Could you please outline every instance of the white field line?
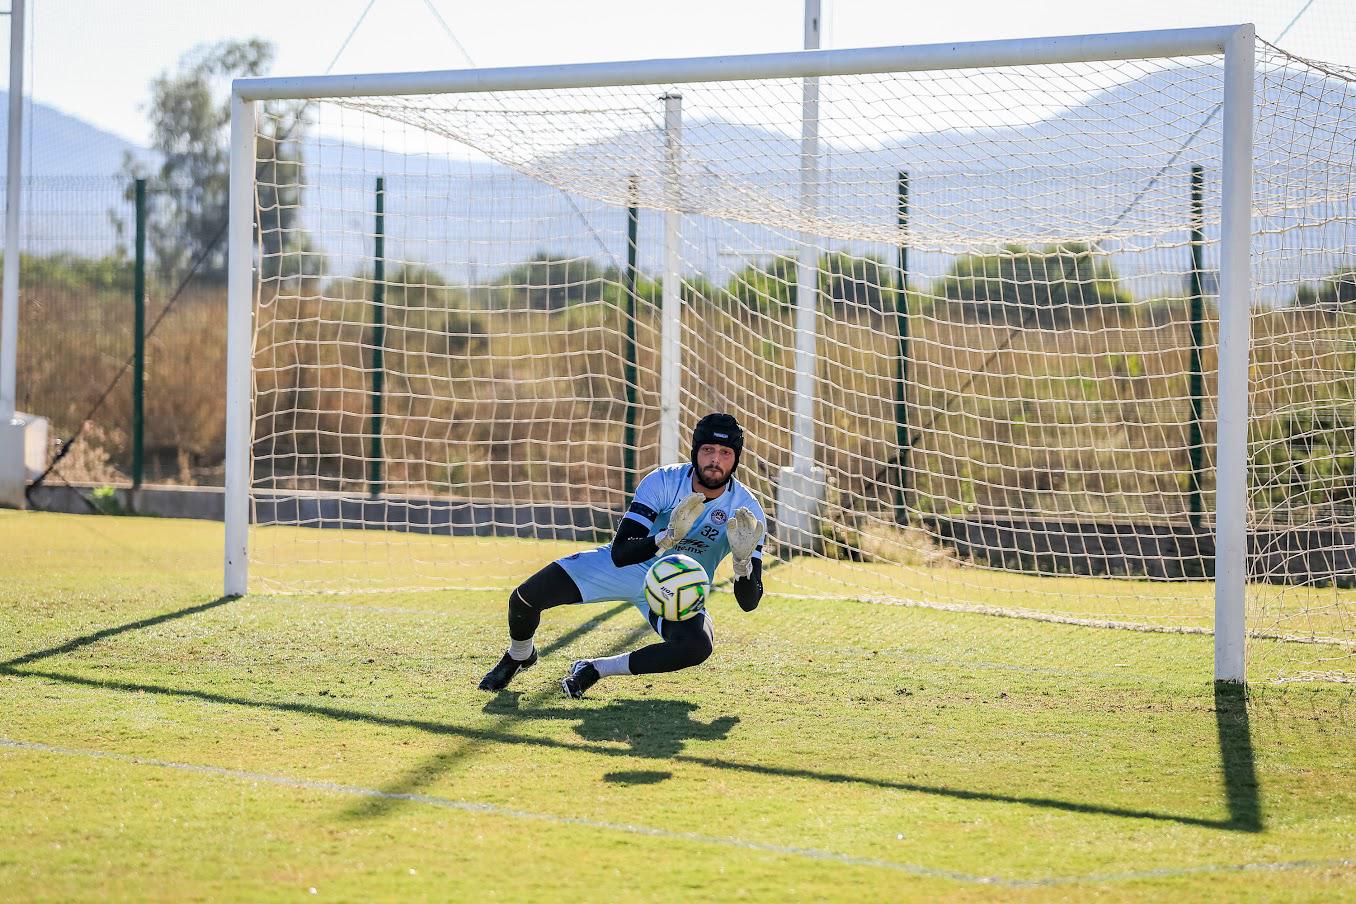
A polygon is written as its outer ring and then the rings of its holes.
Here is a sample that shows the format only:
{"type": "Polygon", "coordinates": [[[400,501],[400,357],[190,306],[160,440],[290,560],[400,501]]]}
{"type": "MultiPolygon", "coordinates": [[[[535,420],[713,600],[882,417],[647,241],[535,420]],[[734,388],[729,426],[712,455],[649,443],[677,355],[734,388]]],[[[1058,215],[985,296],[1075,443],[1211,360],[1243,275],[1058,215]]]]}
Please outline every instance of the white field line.
{"type": "MultiPolygon", "coordinates": [[[[1212,628],[1204,627],[1163,625],[1102,619],[1083,618],[1016,608],[997,607],[978,604],[946,603],[904,598],[855,596],[849,597],[771,592],[766,595],[788,599],[825,600],[845,599],[864,604],[924,609],[1030,620],[1075,626],[1143,632],[1211,636],[1214,632],[1212,628]]],[[[1351,646],[1353,641],[1319,636],[1278,634],[1253,631],[1248,633],[1249,638],[1308,644],[1351,646]]]]}
{"type": "Polygon", "coordinates": [[[501,817],[576,826],[621,833],[739,849],[770,854],[897,871],[914,876],[1012,888],[1089,884],[1229,873],[1356,868],[1356,859],[1309,860],[1265,863],[1223,864],[1036,879],[1011,879],[994,876],[982,876],[809,848],[771,844],[732,837],[673,831],[646,826],[555,815],[422,794],[388,792],[369,788],[197,764],[157,760],[117,752],[71,748],[0,737],[0,748],[50,754],[99,759],[292,788],[359,797],[407,801],[440,808],[501,817]]]}
{"type": "Polygon", "coordinates": [[[351,603],[336,602],[326,598],[309,599],[304,597],[295,597],[261,596],[249,595],[239,602],[245,605],[285,605],[291,607],[308,607],[349,611],[360,613],[407,615],[429,618],[459,618],[460,614],[449,609],[379,606],[351,603]]]}
{"type": "Polygon", "coordinates": [[[515,586],[485,585],[454,585],[449,584],[351,589],[328,589],[314,588],[286,589],[266,587],[258,591],[246,595],[245,599],[274,598],[279,601],[314,596],[318,597],[368,595],[391,595],[411,593],[490,592],[510,594],[515,586]]]}
{"type": "MultiPolygon", "coordinates": [[[[947,603],[907,598],[816,594],[800,594],[771,591],[766,596],[796,600],[837,601],[982,615],[1092,628],[1186,635],[1213,636],[1213,628],[1206,627],[1166,625],[1108,619],[1082,618],[1019,608],[1000,607],[977,604],[947,603]]],[[[1302,644],[1352,646],[1352,640],[1314,635],[1302,635],[1249,631],[1248,638],[1302,644]]],[[[307,596],[336,596],[351,595],[355,591],[294,591],[290,592],[270,592],[246,598],[253,601],[283,602],[300,600],[307,596]]],[[[512,588],[478,587],[424,588],[365,590],[361,593],[448,592],[510,592],[512,588]]],[[[365,607],[360,604],[331,604],[393,613],[420,611],[394,608],[365,607]]],[[[718,581],[715,586],[722,589],[729,581],[718,581]]]]}
{"type": "MultiPolygon", "coordinates": [[[[241,600],[242,605],[261,605],[270,604],[297,607],[306,606],[324,609],[333,609],[361,614],[387,614],[442,619],[462,619],[462,613],[446,609],[380,606],[373,606],[357,603],[333,602],[327,599],[286,598],[273,596],[254,597],[250,596],[241,600]]],[[[609,620],[600,615],[579,624],[578,629],[593,628],[609,620]]]]}

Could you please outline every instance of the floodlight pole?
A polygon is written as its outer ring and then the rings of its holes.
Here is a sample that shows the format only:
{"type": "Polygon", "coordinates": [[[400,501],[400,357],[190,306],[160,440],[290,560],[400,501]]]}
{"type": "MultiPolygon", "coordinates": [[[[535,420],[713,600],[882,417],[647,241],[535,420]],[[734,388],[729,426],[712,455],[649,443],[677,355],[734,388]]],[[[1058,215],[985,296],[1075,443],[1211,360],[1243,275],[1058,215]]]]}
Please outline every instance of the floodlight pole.
{"type": "Polygon", "coordinates": [[[662,283],[661,313],[660,466],[683,461],[680,451],[679,433],[681,378],[681,322],[682,312],[680,258],[682,196],[681,191],[682,115],[682,96],[675,92],[663,96],[665,114],[664,273],[662,283]]]}
{"type": "Polygon", "coordinates": [[[0,292],[0,506],[26,507],[26,425],[17,418],[17,367],[20,271],[20,205],[22,190],[23,72],[25,25],[24,0],[12,0],[10,16],[10,66],[8,88],[8,125],[3,288],[0,292]]]}
{"type": "Polygon", "coordinates": [[[8,425],[15,415],[17,400],[17,337],[19,320],[20,250],[19,244],[22,165],[23,99],[25,13],[25,0],[12,0],[10,16],[10,64],[8,90],[7,178],[6,187],[3,292],[3,312],[0,316],[0,425],[8,425]]]}
{"type": "MultiPolygon", "coordinates": [[[[814,410],[817,392],[816,353],[818,302],[817,259],[817,242],[810,232],[801,232],[798,260],[795,323],[795,382],[794,427],[792,437],[792,467],[799,474],[807,474],[814,463],[815,441],[814,410]]],[[[804,222],[812,222],[818,213],[819,102],[820,81],[817,76],[802,79],[802,126],[800,160],[800,210],[804,222]]],[[[804,38],[806,50],[818,50],[820,42],[820,0],[806,0],[804,38]]]]}
{"type": "Polygon", "coordinates": [[[1216,469],[1215,572],[1215,681],[1245,682],[1245,594],[1247,543],[1247,457],[1250,321],[1252,302],[1250,261],[1253,161],[1253,88],[1255,72],[1255,31],[1252,25],[1237,26],[1224,47],[1221,258],[1219,308],[1219,391],[1216,469]]]}
{"type": "MultiPolygon", "coordinates": [[[[779,469],[776,504],[777,536],[782,556],[812,552],[817,544],[819,511],[824,495],[823,470],[815,465],[816,433],[814,416],[817,397],[817,363],[816,354],[819,308],[818,267],[818,241],[810,230],[798,234],[799,248],[796,265],[794,391],[790,465],[779,469]]],[[[802,120],[800,162],[800,213],[803,223],[814,223],[819,211],[819,126],[820,78],[816,74],[802,77],[802,120]]],[[[818,51],[821,40],[821,0],[806,0],[804,26],[805,53],[818,51]]]]}
{"type": "Polygon", "coordinates": [[[231,138],[228,245],[228,310],[225,493],[225,570],[224,591],[227,596],[244,595],[247,586],[248,566],[247,556],[252,433],[251,365],[253,298],[253,239],[255,159],[255,102],[245,100],[234,89],[231,100],[231,138]]]}

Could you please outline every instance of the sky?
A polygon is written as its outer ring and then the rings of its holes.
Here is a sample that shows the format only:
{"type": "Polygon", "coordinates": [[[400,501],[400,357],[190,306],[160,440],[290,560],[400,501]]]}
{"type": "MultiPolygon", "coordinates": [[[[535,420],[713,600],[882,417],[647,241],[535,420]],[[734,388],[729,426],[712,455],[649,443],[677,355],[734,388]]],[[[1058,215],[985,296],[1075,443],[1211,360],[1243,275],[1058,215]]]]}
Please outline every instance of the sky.
{"type": "MultiPolygon", "coordinates": [[[[230,38],[261,37],[274,43],[278,54],[272,75],[297,75],[510,66],[801,50],[804,0],[685,0],[681,3],[640,0],[236,0],[27,0],[29,35],[24,89],[31,98],[141,145],[149,142],[145,110],[150,80],[175,68],[181,56],[196,45],[230,38]]],[[[1186,27],[1254,21],[1260,36],[1272,40],[1288,29],[1281,46],[1293,53],[1356,66],[1356,4],[1349,0],[1022,0],[824,0],[824,47],[880,46],[1186,27]]],[[[2,24],[4,71],[8,73],[8,31],[2,24]]]]}

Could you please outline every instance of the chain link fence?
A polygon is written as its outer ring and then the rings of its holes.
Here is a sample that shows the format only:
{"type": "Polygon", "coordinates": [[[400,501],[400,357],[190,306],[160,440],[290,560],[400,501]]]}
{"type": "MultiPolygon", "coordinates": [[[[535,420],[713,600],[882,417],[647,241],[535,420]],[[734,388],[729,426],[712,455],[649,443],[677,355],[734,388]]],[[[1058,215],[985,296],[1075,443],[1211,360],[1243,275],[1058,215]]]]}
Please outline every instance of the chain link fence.
{"type": "MultiPolygon", "coordinates": [[[[50,419],[51,461],[77,432],[80,438],[49,474],[46,483],[128,483],[133,478],[133,359],[135,340],[135,227],[137,214],[132,179],[116,178],[47,177],[24,183],[24,230],[22,234],[17,408],[50,419]]],[[[144,409],[144,482],[220,486],[224,448],[223,405],[226,294],[224,280],[214,275],[189,277],[182,265],[170,270],[148,252],[145,269],[146,341],[144,409]]],[[[178,204],[182,190],[150,181],[146,193],[146,218],[178,204]]]]}

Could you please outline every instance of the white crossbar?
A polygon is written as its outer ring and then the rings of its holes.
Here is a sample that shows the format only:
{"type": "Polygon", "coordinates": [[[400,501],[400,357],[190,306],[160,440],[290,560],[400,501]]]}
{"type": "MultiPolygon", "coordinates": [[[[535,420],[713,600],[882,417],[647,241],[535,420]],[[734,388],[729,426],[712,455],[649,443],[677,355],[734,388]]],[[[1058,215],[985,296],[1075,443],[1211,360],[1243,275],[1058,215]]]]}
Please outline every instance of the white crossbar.
{"type": "Polygon", "coordinates": [[[1243,25],[991,41],[689,58],[562,65],[374,74],[235,79],[232,90],[243,100],[273,100],[582,88],[640,84],[665,84],[736,80],[837,76],[878,73],[1177,57],[1223,54],[1226,43],[1243,25]]]}

